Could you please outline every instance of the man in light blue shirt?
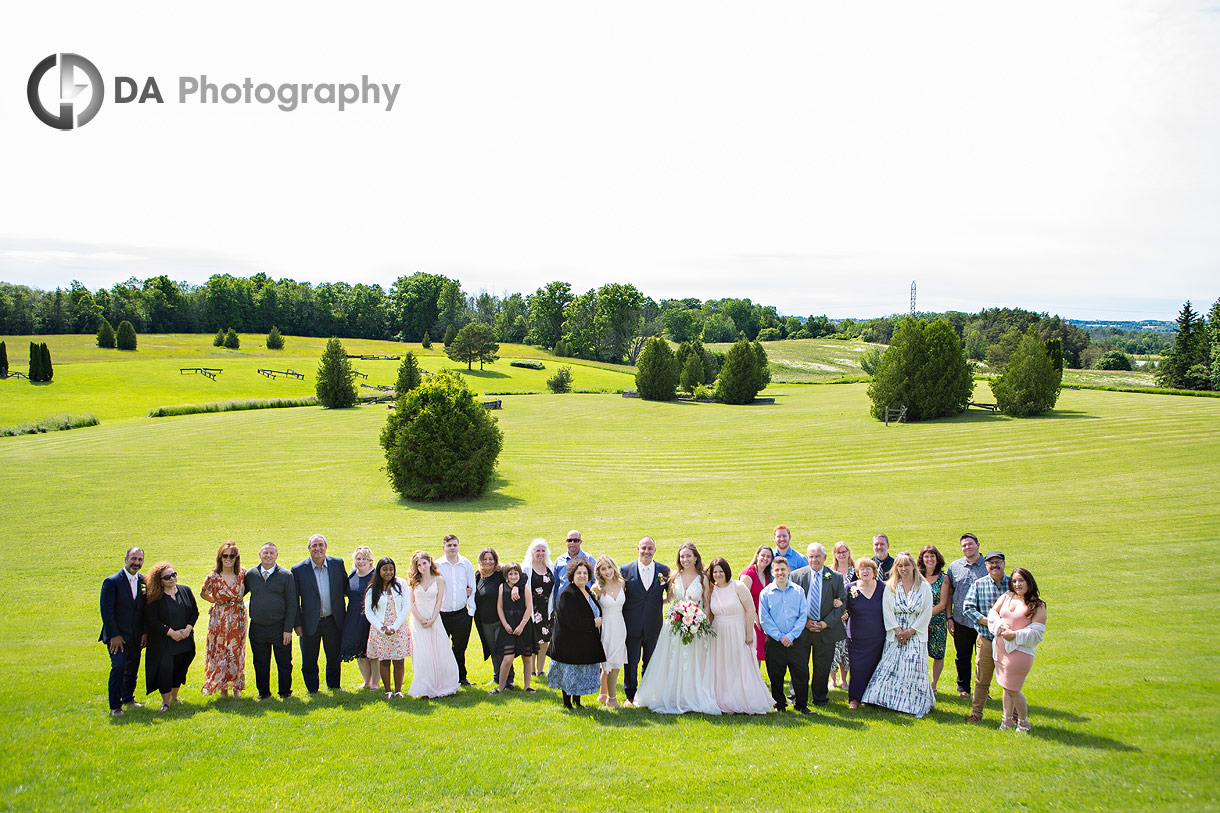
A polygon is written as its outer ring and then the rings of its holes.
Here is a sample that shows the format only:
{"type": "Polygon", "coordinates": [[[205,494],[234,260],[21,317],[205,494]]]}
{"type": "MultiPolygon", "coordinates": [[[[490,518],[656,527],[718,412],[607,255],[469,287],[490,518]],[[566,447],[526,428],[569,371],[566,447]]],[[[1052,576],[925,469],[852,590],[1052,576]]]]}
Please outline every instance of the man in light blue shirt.
{"type": "Polygon", "coordinates": [[[795,709],[803,714],[813,714],[807,704],[810,675],[808,667],[809,643],[806,627],[808,611],[805,592],[797,585],[789,581],[790,568],[785,558],[777,556],[771,563],[773,582],[765,587],[760,595],[760,624],[766,636],[765,647],[765,660],[777,711],[785,711],[787,700],[784,691],[784,680],[787,672],[791,671],[795,709]]]}
{"type": "Polygon", "coordinates": [[[595,557],[581,549],[582,542],[581,533],[574,529],[568,532],[566,540],[567,552],[556,559],[554,564],[555,574],[554,603],[557,608],[559,601],[559,596],[569,583],[567,576],[567,570],[571,561],[580,558],[586,560],[595,571],[596,567],[596,561],[595,557]]]}

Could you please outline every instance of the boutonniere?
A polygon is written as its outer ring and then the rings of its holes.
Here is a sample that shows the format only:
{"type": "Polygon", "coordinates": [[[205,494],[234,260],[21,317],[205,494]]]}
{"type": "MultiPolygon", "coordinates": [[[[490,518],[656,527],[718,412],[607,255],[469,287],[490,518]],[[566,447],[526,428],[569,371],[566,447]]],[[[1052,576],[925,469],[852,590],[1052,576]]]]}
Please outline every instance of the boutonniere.
{"type": "Polygon", "coordinates": [[[858,587],[854,586],[849,591],[852,598],[859,598],[859,591],[858,587]]]}
{"type": "Polygon", "coordinates": [[[142,595],[146,593],[146,583],[143,581],[137,581],[138,589],[138,593],[142,595]]]}
{"type": "Polygon", "coordinates": [[[831,576],[831,572],[830,571],[827,571],[823,572],[823,580],[826,581],[830,580],[831,576]]]}

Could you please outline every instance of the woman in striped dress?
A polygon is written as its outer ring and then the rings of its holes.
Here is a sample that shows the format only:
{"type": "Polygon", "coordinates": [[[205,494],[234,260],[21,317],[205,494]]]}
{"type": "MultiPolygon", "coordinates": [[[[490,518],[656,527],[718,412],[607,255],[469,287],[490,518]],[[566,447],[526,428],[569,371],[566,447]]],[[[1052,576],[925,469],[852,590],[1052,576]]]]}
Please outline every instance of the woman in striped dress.
{"type": "Polygon", "coordinates": [[[922,717],[936,704],[928,674],[928,630],[933,604],[931,588],[918,574],[914,558],[904,551],[897,558],[882,595],[882,607],[886,639],[880,661],[862,697],[862,702],[922,717]]]}

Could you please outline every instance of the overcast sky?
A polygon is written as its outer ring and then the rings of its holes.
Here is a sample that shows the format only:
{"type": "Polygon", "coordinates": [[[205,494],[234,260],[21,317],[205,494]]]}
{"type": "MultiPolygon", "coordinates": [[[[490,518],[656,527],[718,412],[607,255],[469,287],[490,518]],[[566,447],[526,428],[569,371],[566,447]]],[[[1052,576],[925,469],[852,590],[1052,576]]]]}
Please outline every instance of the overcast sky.
{"type": "MultiPolygon", "coordinates": [[[[198,284],[214,273],[389,284],[400,275],[426,270],[460,279],[467,293],[529,291],[558,278],[580,291],[608,282],[632,282],[653,298],[746,296],[794,315],[871,316],[906,311],[914,279],[921,311],[1016,305],[1086,319],[1172,318],[1186,298],[1204,311],[1220,292],[1220,3],[1015,2],[1011,3],[650,2],[132,3],[59,2],[9,4],[0,15],[0,113],[6,149],[0,201],[0,280],[51,288],[77,279],[92,288],[162,273],[198,284]],[[289,113],[269,104],[178,103],[180,76],[217,83],[400,83],[393,111],[372,103],[340,110],[312,99],[289,113]],[[38,121],[25,101],[26,82],[38,61],[55,52],[77,52],[98,66],[106,98],[95,119],[76,131],[57,131],[38,121]],[[155,78],[166,103],[115,104],[116,75],[155,78]]],[[[43,83],[44,99],[56,95],[52,75],[43,83]]]]}

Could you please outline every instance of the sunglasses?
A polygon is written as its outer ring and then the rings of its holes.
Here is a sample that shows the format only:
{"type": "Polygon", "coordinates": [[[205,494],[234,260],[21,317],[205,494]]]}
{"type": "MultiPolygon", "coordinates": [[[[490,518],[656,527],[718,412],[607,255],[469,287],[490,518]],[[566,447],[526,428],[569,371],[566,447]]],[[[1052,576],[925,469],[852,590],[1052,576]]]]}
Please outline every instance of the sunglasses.
{"type": "Polygon", "coordinates": [[[237,559],[237,554],[222,554],[220,558],[226,560],[233,559],[237,559]]]}
{"type": "Polygon", "coordinates": [[[161,580],[171,580],[177,577],[177,573],[169,573],[161,575],[161,580]]]}

